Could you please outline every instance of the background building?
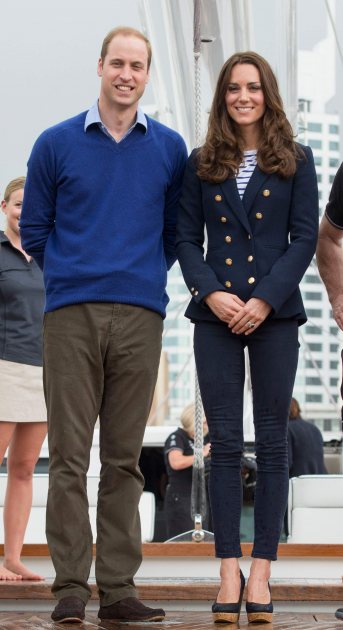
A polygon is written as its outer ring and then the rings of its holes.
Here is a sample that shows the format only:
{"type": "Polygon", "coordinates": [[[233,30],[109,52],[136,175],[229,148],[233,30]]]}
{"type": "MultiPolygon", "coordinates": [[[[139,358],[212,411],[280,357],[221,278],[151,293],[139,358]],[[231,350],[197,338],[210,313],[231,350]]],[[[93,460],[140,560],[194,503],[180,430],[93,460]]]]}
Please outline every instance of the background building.
{"type": "MultiPolygon", "coordinates": [[[[150,83],[142,101],[144,110],[182,133],[190,150],[194,145],[193,0],[102,0],[100,12],[95,12],[91,0],[1,0],[0,19],[2,25],[0,81],[2,88],[0,127],[0,195],[10,179],[25,173],[27,160],[34,141],[42,130],[91,106],[98,94],[99,84],[96,67],[101,41],[108,30],[117,24],[128,24],[145,31],[153,43],[153,60],[150,83]]],[[[317,169],[322,211],[325,207],[334,175],[341,160],[343,93],[343,2],[330,0],[201,0],[201,85],[202,131],[205,135],[207,115],[219,69],[226,58],[236,50],[254,49],[270,61],[278,77],[288,116],[299,129],[299,139],[313,148],[317,169]]],[[[340,335],[332,318],[329,304],[314,261],[301,286],[309,318],[308,324],[300,329],[301,341],[299,368],[295,391],[306,417],[314,419],[326,430],[339,428],[340,335]]],[[[152,421],[177,422],[181,410],[194,396],[194,367],[192,357],[192,326],[183,314],[190,296],[183,282],[179,268],[176,264],[169,275],[168,291],[170,298],[163,341],[164,357],[152,421]]],[[[252,419],[246,411],[246,434],[252,434],[252,419]]]]}
{"type": "MultiPolygon", "coordinates": [[[[339,433],[341,428],[340,417],[341,403],[339,393],[341,374],[340,352],[342,335],[332,317],[332,311],[314,259],[301,284],[302,293],[308,318],[307,324],[300,329],[300,357],[295,389],[295,395],[299,400],[305,417],[315,420],[320,429],[324,431],[326,438],[330,436],[330,431],[339,433]]],[[[334,177],[340,164],[340,119],[336,99],[336,34],[330,20],[335,14],[336,5],[332,4],[331,12],[324,15],[322,37],[306,50],[299,50],[298,79],[298,132],[300,141],[311,146],[313,151],[318,180],[320,211],[320,217],[325,210],[334,177]]]]}

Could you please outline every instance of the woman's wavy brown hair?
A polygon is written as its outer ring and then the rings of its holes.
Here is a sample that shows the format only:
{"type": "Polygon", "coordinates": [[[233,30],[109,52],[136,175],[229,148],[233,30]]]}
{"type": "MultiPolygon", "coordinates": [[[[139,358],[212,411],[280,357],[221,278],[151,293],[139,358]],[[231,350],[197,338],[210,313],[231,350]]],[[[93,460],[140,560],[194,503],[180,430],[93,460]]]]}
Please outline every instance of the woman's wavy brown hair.
{"type": "Polygon", "coordinates": [[[261,120],[261,131],[259,143],[257,149],[257,163],[262,171],[269,174],[276,173],[285,178],[292,176],[296,169],[296,161],[303,153],[299,146],[295,143],[292,128],[285,115],[276,77],[267,61],[255,52],[248,51],[241,53],[236,53],[229,58],[222,68],[218,80],[209,117],[207,137],[204,144],[199,150],[197,156],[197,173],[200,178],[213,183],[219,183],[237,174],[239,167],[243,160],[244,142],[239,127],[228,114],[225,99],[233,67],[237,64],[253,64],[259,72],[261,85],[265,101],[265,112],[261,120]]]}

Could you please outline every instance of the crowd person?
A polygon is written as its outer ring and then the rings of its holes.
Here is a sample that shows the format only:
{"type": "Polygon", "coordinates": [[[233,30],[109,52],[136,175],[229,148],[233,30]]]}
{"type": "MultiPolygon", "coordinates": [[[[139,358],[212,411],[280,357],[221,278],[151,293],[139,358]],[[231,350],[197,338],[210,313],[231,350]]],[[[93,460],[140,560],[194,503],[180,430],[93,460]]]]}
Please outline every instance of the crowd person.
{"type": "Polygon", "coordinates": [[[44,382],[48,412],[49,470],[49,489],[47,505],[47,538],[56,574],[52,590],[59,601],[51,616],[54,621],[82,621],[91,591],[87,582],[92,560],[92,535],[88,513],[86,478],[95,421],[100,417],[100,451],[101,467],[97,511],[96,576],[100,600],[99,619],[104,620],[133,621],[156,621],[164,618],[165,611],[144,606],[137,598],[133,577],[141,564],[141,539],[138,506],[144,481],[138,463],[146,422],[151,405],[159,365],[163,320],[168,299],[165,291],[167,271],[176,260],[175,245],[176,215],[187,153],[184,142],[179,134],[145,115],[138,105],[149,79],[151,44],[142,33],[129,27],[118,27],[108,33],[103,42],[97,71],[101,81],[100,96],[91,109],[44,131],[35,143],[29,161],[21,223],[22,243],[44,271],[46,298],[44,333],[44,382]]]}
{"type": "MultiPolygon", "coordinates": [[[[343,243],[343,162],[339,168],[334,179],[331,190],[328,203],[320,224],[318,244],[316,253],[319,272],[325,285],[332,308],[333,316],[339,328],[343,331],[343,251],[342,247],[343,243]]],[[[337,609],[335,614],[338,619],[343,620],[343,607],[337,609]]],[[[343,398],[343,380],[342,378],[341,391],[341,395],[343,398]]],[[[342,421],[343,419],[343,408],[342,410],[342,421]]]]}
{"type": "Polygon", "coordinates": [[[324,462],[324,448],[322,435],[318,427],[302,418],[299,403],[295,398],[292,398],[290,407],[288,433],[288,447],[289,477],[295,477],[300,475],[319,474],[328,474],[324,462]]]}
{"type": "MultiPolygon", "coordinates": [[[[194,529],[194,521],[191,516],[191,500],[194,454],[195,407],[193,402],[185,407],[180,418],[181,426],[168,437],[165,444],[164,450],[168,481],[164,503],[164,508],[166,520],[167,538],[171,538],[194,529]]],[[[204,441],[203,452],[205,473],[208,472],[210,461],[210,447],[207,423],[204,417],[203,427],[204,441]]],[[[207,514],[202,524],[204,529],[208,529],[209,518],[209,506],[207,506],[207,514]]]]}
{"type": "Polygon", "coordinates": [[[240,547],[241,479],[240,466],[243,442],[244,347],[248,348],[251,368],[257,473],[254,510],[254,540],[246,606],[249,621],[271,621],[273,608],[269,589],[270,565],[276,558],[288,493],[287,427],[289,410],[298,358],[298,327],[307,320],[298,286],[315,252],[318,226],[318,196],[316,176],[311,149],[295,142],[291,126],[284,112],[276,78],[267,61],[254,52],[233,54],[225,63],[220,73],[209,118],[208,131],[204,145],[192,153],[187,164],[180,205],[177,238],[178,256],[186,283],[193,297],[185,315],[194,322],[194,349],[200,388],[211,441],[210,495],[216,554],[221,560],[221,585],[213,610],[215,621],[236,622],[239,617],[245,579],[239,568],[240,547]],[[207,252],[204,258],[204,230],[206,226],[207,252]]]}
{"type": "Polygon", "coordinates": [[[4,560],[0,568],[0,580],[42,580],[41,576],[27,569],[21,562],[21,552],[32,503],[32,479],[35,467],[47,429],[46,407],[44,399],[42,377],[42,327],[45,295],[42,273],[35,261],[24,250],[21,243],[19,227],[25,181],[25,177],[18,177],[7,184],[1,206],[6,218],[5,230],[0,232],[0,387],[0,463],[3,462],[7,448],[7,483],[4,507],[4,560]]]}

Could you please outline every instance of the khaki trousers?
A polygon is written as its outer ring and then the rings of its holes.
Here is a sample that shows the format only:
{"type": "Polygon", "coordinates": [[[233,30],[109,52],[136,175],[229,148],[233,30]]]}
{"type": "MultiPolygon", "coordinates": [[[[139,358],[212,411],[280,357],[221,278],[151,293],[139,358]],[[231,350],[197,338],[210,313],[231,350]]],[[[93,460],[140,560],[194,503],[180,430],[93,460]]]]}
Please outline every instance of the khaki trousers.
{"type": "Polygon", "coordinates": [[[84,303],[65,307],[45,314],[44,331],[44,385],[48,414],[49,464],[49,484],[46,531],[48,543],[56,574],[52,590],[58,599],[70,595],[77,595],[86,603],[91,593],[87,584],[92,560],[92,536],[88,512],[86,474],[88,469],[94,426],[98,415],[100,419],[100,451],[101,467],[97,511],[96,576],[101,604],[108,605],[135,594],[134,577],[141,563],[141,539],[138,506],[144,482],[138,464],[145,427],[151,405],[159,364],[163,323],[158,313],[136,306],[106,303],[84,303]]]}

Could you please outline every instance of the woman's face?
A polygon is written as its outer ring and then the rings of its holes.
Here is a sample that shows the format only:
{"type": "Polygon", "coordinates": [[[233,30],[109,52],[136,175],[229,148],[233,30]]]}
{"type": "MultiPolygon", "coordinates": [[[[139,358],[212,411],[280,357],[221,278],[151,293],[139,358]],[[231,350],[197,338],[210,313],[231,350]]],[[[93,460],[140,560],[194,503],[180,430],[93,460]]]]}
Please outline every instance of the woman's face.
{"type": "Polygon", "coordinates": [[[254,127],[261,125],[261,120],[265,111],[265,101],[260,79],[260,75],[258,69],[252,64],[245,63],[235,65],[232,70],[225,98],[228,115],[234,120],[236,124],[245,127],[251,126],[254,127]]]}
{"type": "Polygon", "coordinates": [[[21,212],[23,197],[24,189],[19,189],[12,192],[7,202],[5,200],[1,202],[2,209],[6,216],[7,220],[7,229],[14,234],[19,235],[19,221],[21,212]]]}

